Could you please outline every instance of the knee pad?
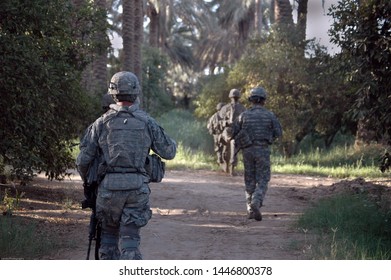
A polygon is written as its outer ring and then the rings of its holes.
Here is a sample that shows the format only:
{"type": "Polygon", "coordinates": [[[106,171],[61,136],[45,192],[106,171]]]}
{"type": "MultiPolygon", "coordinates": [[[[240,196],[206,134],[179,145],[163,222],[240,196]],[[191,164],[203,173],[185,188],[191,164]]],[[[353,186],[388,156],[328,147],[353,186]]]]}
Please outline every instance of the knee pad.
{"type": "Polygon", "coordinates": [[[115,232],[111,230],[103,229],[102,228],[101,239],[101,245],[99,251],[100,255],[100,259],[109,259],[107,260],[119,259],[119,255],[118,242],[119,237],[118,232],[115,232]]]}
{"type": "Polygon", "coordinates": [[[135,250],[139,247],[140,241],[140,228],[136,226],[133,224],[128,224],[130,225],[121,226],[120,233],[120,241],[121,251],[125,250],[135,250]]]}

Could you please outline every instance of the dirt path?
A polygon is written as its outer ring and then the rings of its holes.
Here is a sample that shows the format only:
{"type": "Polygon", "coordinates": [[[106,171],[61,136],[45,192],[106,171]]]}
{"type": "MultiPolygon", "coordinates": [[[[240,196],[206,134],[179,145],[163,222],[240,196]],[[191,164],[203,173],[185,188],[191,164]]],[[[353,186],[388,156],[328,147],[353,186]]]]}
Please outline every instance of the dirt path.
{"type": "MultiPolygon", "coordinates": [[[[263,220],[259,222],[246,219],[245,200],[242,175],[231,177],[219,172],[199,171],[168,171],[162,183],[150,185],[152,191],[151,198],[153,217],[147,226],[142,229],[141,249],[144,259],[180,260],[205,259],[211,260],[260,259],[269,260],[296,259],[305,259],[309,257],[305,252],[305,236],[302,230],[294,227],[294,222],[303,209],[311,205],[311,201],[321,195],[324,186],[329,186],[337,180],[304,176],[273,175],[262,210],[263,220]]],[[[83,197],[80,177],[75,175],[63,182],[51,182],[43,178],[38,178],[33,182],[34,192],[26,186],[26,197],[22,202],[23,208],[14,214],[41,220],[43,226],[48,227],[63,240],[61,247],[55,254],[44,259],[79,260],[85,259],[87,250],[88,226],[90,212],[80,209],[79,202],[83,197]]]]}

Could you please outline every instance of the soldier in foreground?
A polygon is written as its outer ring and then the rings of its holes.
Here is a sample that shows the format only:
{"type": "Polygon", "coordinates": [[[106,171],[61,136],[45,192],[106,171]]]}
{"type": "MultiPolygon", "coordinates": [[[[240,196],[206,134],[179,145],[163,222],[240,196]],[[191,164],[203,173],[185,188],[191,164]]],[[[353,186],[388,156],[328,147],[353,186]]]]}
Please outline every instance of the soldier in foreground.
{"type": "Polygon", "coordinates": [[[96,158],[101,158],[98,169],[98,189],[96,201],[96,216],[101,225],[101,234],[100,259],[143,259],[139,250],[140,240],[140,228],[147,224],[152,214],[149,203],[150,188],[148,184],[151,180],[145,168],[145,164],[150,150],[165,159],[174,159],[176,152],[176,142],[168,137],[164,131],[153,118],[140,109],[136,100],[140,93],[140,86],[137,78],[132,72],[117,72],[110,80],[109,93],[117,104],[111,104],[109,110],[102,116],[95,121],[83,140],[84,147],[77,158],[77,167],[82,179],[86,181],[91,166],[96,158]]]}
{"type": "Polygon", "coordinates": [[[221,132],[222,134],[223,129],[221,125],[221,117],[219,114],[219,112],[224,105],[224,103],[218,103],[216,107],[216,111],[209,119],[207,125],[208,132],[213,136],[214,144],[214,150],[217,156],[217,161],[220,165],[224,162],[222,152],[223,154],[223,147],[224,145],[222,141],[222,137],[221,132]]]}
{"type": "Polygon", "coordinates": [[[233,176],[234,174],[234,169],[237,164],[237,153],[235,150],[235,145],[234,140],[232,137],[232,130],[233,124],[240,114],[247,109],[239,102],[240,97],[240,93],[238,89],[231,89],[229,95],[231,102],[225,105],[221,108],[220,113],[221,121],[223,129],[222,135],[222,139],[225,143],[223,147],[223,157],[225,165],[225,170],[223,170],[233,176]]]}
{"type": "Polygon", "coordinates": [[[273,113],[264,108],[266,97],[266,92],[262,87],[252,88],[249,100],[252,103],[252,107],[241,114],[236,122],[235,121],[233,136],[238,149],[242,149],[244,168],[244,173],[246,204],[249,219],[254,219],[258,221],[262,221],[262,216],[260,210],[267,191],[271,175],[270,160],[270,145],[278,138],[282,137],[282,129],[279,121],[273,113]]]}

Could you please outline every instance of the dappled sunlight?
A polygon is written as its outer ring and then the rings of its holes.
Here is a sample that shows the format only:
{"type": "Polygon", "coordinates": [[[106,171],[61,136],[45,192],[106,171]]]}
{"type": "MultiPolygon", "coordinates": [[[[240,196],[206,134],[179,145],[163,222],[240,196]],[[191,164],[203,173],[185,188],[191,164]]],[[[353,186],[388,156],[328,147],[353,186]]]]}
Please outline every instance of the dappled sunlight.
{"type": "Polygon", "coordinates": [[[44,221],[46,223],[55,223],[72,224],[85,223],[89,222],[89,216],[86,212],[66,211],[68,212],[56,210],[37,210],[31,211],[31,210],[27,212],[22,211],[18,211],[15,215],[22,217],[26,217],[44,221]]]}

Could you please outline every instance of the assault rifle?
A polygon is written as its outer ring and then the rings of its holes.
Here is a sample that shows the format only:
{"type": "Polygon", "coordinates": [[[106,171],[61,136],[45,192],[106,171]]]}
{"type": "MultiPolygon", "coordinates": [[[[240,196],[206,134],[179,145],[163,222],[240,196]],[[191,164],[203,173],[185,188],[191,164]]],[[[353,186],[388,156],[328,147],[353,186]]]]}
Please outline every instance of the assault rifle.
{"type": "Polygon", "coordinates": [[[101,224],[98,220],[96,216],[96,203],[99,180],[98,170],[101,159],[100,154],[91,164],[88,169],[87,178],[84,178],[84,183],[83,184],[85,200],[81,202],[82,209],[90,208],[92,211],[90,218],[89,233],[88,241],[89,240],[87,255],[86,259],[89,260],[90,253],[92,242],[95,239],[95,259],[99,261],[99,250],[101,243],[101,224]]]}
{"type": "Polygon", "coordinates": [[[82,201],[82,209],[91,208],[92,212],[90,218],[89,231],[89,235],[88,240],[89,240],[86,260],[89,260],[92,242],[95,239],[95,251],[94,255],[96,260],[99,260],[99,250],[101,242],[101,226],[100,222],[96,219],[96,197],[98,184],[95,182],[90,185],[86,183],[83,184],[86,199],[82,201]]]}

